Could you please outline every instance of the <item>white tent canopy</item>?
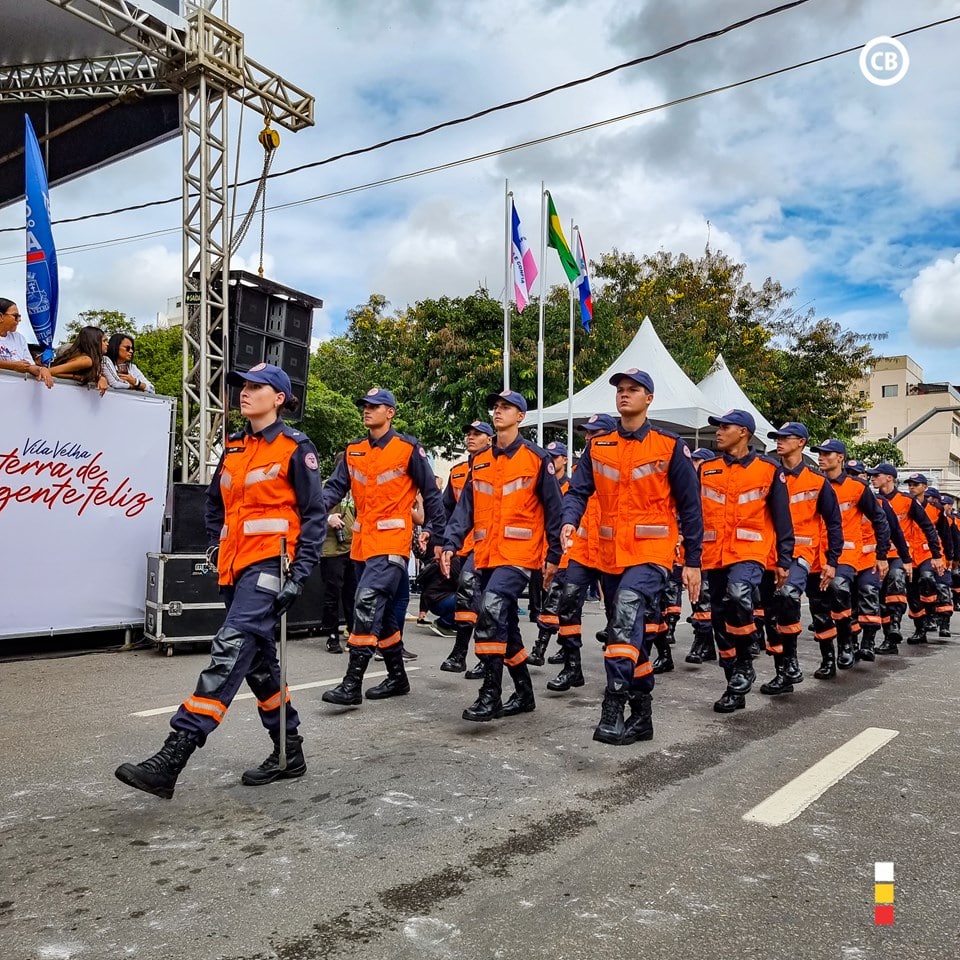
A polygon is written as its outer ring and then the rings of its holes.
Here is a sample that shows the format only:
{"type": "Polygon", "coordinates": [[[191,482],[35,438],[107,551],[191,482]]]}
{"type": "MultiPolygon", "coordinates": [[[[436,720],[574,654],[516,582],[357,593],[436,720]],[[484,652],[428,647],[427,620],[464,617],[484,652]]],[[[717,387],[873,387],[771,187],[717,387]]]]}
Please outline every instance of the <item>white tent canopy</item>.
{"type": "Polygon", "coordinates": [[[749,411],[754,417],[756,422],[755,445],[766,450],[776,449],[776,441],[768,439],[767,434],[776,428],[764,417],[746,395],[732,375],[722,356],[719,354],[711,371],[698,385],[703,394],[723,411],[736,408],[749,411]]]}
{"type": "MultiPolygon", "coordinates": [[[[613,373],[635,368],[645,370],[652,376],[655,386],[654,400],[648,414],[650,419],[677,431],[688,432],[705,427],[709,416],[718,415],[725,410],[709,399],[686,375],[660,340],[649,318],[645,318],[633,340],[615,361],[595,381],[573,395],[573,420],[584,420],[597,413],[618,416],[616,405],[616,388],[607,381],[613,373]]],[[[569,403],[565,400],[545,408],[542,413],[543,423],[567,423],[569,403]]],[[[540,422],[539,411],[532,411],[524,426],[535,425],[540,422]]]]}

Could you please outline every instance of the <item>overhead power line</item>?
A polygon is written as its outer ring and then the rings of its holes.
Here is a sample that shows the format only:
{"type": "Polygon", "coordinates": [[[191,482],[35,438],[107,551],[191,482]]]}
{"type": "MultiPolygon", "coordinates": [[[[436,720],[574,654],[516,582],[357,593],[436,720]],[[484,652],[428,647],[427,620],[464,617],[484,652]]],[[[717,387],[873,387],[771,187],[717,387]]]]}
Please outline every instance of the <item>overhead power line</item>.
{"type": "MultiPolygon", "coordinates": [[[[435,165],[309,197],[270,206],[268,210],[282,210],[331,199],[436,173],[540,145],[553,141],[658,112],[676,106],[688,103],[860,51],[863,45],[859,44],[847,48],[665,102],[602,120],[589,123],[530,140],[435,165]]],[[[104,241],[98,241],[61,248],[60,253],[78,252],[179,233],[182,228],[178,226],[104,241]]],[[[960,20],[960,14],[894,34],[897,39],[960,20]]],[[[24,260],[22,256],[0,258],[0,266],[24,260]]],[[[5,228],[2,233],[24,228],[5,228]]]]}
{"type": "MultiPolygon", "coordinates": [[[[440,130],[464,124],[483,117],[541,99],[558,92],[582,85],[634,66],[653,61],[674,52],[738,30],[760,20],[774,16],[809,2],[811,0],[793,0],[726,26],[674,44],[652,53],[613,66],[584,77],[553,86],[524,97],[504,102],[461,117],[441,122],[411,133],[400,135],[361,148],[357,148],[270,174],[270,180],[326,165],[345,159],[376,151],[395,144],[420,138],[440,130]]],[[[86,215],[52,221],[54,225],[76,222],[180,202],[182,197],[170,197],[86,215]]],[[[259,177],[231,184],[233,189],[261,182],[259,177]]],[[[0,233],[9,232],[23,228],[2,228],[0,233]]]]}

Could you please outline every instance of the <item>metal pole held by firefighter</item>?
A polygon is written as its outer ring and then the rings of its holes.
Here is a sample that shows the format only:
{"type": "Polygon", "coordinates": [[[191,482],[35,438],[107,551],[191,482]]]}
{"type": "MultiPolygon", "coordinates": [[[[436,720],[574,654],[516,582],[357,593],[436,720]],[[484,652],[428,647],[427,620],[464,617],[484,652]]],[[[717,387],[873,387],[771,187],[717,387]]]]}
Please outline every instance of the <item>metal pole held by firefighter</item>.
{"type": "MultiPolygon", "coordinates": [[[[280,713],[279,720],[280,724],[279,739],[278,765],[281,770],[286,770],[287,766],[286,720],[287,704],[286,644],[287,638],[287,617],[285,609],[280,616],[279,658],[280,680],[280,713]]],[[[289,567],[289,558],[287,552],[287,537],[282,537],[280,541],[280,563],[279,578],[281,591],[286,581],[289,567]]]]}

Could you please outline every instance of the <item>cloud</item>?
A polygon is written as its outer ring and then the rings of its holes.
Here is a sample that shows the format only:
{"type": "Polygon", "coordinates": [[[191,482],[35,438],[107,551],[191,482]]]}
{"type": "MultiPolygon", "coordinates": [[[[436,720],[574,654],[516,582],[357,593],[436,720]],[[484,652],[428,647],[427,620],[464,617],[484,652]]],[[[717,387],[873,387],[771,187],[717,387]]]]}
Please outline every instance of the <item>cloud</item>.
{"type": "Polygon", "coordinates": [[[901,295],[908,308],[908,324],[910,331],[921,343],[949,347],[960,347],[960,253],[951,260],[941,259],[921,270],[901,295]]]}

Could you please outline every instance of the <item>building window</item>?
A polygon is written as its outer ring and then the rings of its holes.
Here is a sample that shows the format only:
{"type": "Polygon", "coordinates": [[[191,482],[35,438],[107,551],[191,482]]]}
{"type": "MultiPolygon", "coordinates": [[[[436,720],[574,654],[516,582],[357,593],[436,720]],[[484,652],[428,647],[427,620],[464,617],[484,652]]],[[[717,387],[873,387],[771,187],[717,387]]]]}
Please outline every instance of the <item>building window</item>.
{"type": "Polygon", "coordinates": [[[960,437],[960,422],[954,420],[952,423],[952,432],[953,436],[960,437]]]}
{"type": "Polygon", "coordinates": [[[894,384],[890,385],[882,385],[882,397],[885,398],[898,396],[898,384],[894,384]]]}

